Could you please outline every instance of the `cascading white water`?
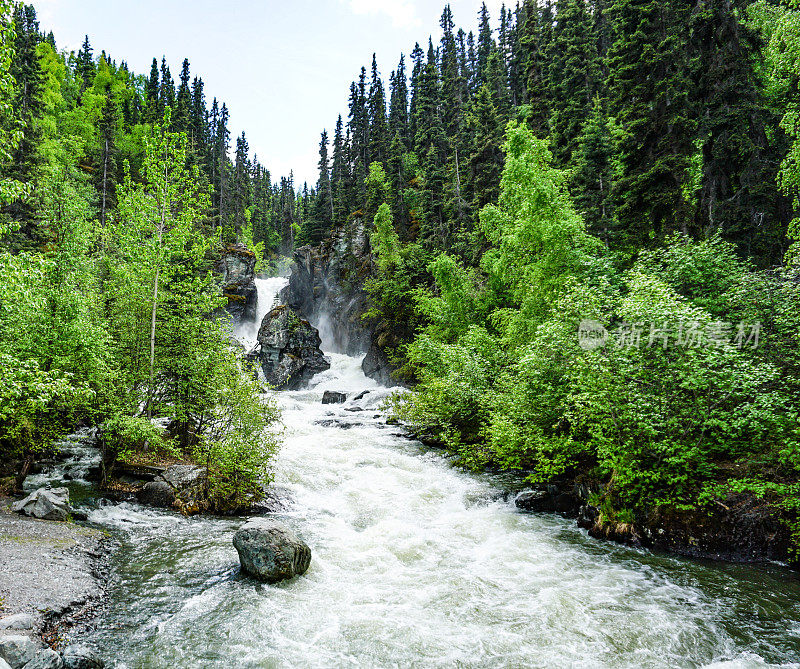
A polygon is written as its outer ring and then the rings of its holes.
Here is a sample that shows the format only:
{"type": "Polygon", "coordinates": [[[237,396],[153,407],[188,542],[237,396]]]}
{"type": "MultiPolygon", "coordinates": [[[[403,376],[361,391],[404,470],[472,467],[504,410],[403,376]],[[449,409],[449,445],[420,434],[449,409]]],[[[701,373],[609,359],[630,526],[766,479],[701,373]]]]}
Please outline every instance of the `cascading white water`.
{"type": "Polygon", "coordinates": [[[233,333],[237,340],[241,342],[247,351],[253,350],[257,343],[257,335],[263,318],[275,305],[278,293],[287,285],[288,281],[284,276],[264,279],[255,279],[255,283],[258,297],[257,302],[256,319],[251,322],[247,321],[239,324],[233,333]]]}
{"type": "Polygon", "coordinates": [[[793,666],[800,647],[800,586],[780,570],[709,566],[591,540],[570,521],[555,516],[522,514],[501,493],[500,480],[454,470],[445,459],[400,436],[383,418],[379,407],[389,392],[363,376],[358,359],[332,353],[330,370],[315,377],[309,389],[277,394],[286,427],[284,444],[275,464],[277,489],[288,492],[291,509],[278,515],[312,546],[312,565],[306,576],[269,587],[242,577],[230,538],[242,519],[185,518],[132,505],[106,506],[91,512],[90,520],[116,532],[122,544],[114,562],[119,578],[106,613],[88,638],[121,667],[719,667],[793,666]],[[321,405],[324,389],[349,393],[344,405],[321,405]]]}

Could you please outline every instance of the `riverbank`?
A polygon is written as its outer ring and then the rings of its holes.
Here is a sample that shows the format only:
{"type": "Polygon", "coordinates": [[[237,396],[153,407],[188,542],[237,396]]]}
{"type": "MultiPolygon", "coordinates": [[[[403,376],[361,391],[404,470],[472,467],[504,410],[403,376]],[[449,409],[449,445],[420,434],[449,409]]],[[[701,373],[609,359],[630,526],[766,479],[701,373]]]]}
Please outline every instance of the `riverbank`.
{"type": "Polygon", "coordinates": [[[102,603],[108,579],[108,570],[106,565],[108,536],[105,532],[71,522],[47,521],[19,515],[11,511],[12,498],[0,498],[0,611],[0,629],[4,619],[16,614],[31,615],[30,629],[14,630],[8,633],[39,636],[49,645],[54,645],[65,630],[91,620],[102,603]]]}

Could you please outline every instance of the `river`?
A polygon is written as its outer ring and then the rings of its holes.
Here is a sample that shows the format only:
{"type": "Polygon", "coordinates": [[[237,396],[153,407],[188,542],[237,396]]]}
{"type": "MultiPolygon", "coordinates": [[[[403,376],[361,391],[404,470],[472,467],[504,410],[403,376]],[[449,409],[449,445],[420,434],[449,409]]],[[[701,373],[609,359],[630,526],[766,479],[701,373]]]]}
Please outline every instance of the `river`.
{"type": "MultiPolygon", "coordinates": [[[[752,567],[691,561],[593,540],[566,518],[518,512],[501,479],[488,475],[472,475],[453,468],[448,459],[404,437],[386,423],[378,407],[389,392],[363,376],[358,359],[331,353],[332,369],[314,378],[310,389],[277,394],[286,427],[283,446],[274,464],[277,485],[292,501],[279,517],[312,547],[312,564],[305,576],[277,585],[263,585],[241,576],[231,538],[243,519],[187,518],[130,504],[101,506],[90,513],[90,522],[109,530],[118,541],[109,603],[94,630],[83,636],[119,667],[175,668],[180,667],[733,667],[800,666],[800,585],[795,575],[781,566],[752,567]],[[361,400],[333,406],[320,404],[323,391],[370,392],[361,400]]],[[[259,282],[262,312],[282,284],[259,282]]]]}

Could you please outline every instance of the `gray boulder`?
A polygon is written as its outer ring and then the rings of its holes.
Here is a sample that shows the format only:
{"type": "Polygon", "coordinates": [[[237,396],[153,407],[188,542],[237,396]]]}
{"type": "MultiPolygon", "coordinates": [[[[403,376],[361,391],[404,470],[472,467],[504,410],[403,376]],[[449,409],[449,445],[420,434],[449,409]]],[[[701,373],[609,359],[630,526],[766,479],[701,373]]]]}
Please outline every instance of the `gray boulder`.
{"type": "Polygon", "coordinates": [[[89,646],[85,644],[74,644],[67,647],[63,652],[64,665],[65,669],[103,669],[105,665],[104,662],[96,652],[89,646]]]}
{"type": "Polygon", "coordinates": [[[19,669],[27,664],[35,658],[39,650],[38,646],[27,636],[16,635],[12,636],[0,637],[0,659],[4,660],[12,669],[19,669]]]}
{"type": "Polygon", "coordinates": [[[158,477],[168,484],[177,491],[185,489],[192,486],[205,475],[205,468],[194,465],[172,465],[164,470],[158,477]]]}
{"type": "Polygon", "coordinates": [[[35,625],[35,620],[30,614],[22,613],[11,615],[0,619],[0,630],[32,630],[35,625]]]}
{"type": "Polygon", "coordinates": [[[136,494],[139,503],[160,508],[171,508],[176,498],[174,488],[164,481],[153,481],[145,484],[136,494]]]}
{"type": "Polygon", "coordinates": [[[64,663],[60,654],[53,650],[48,648],[38,652],[33,660],[24,665],[24,669],[64,669],[64,663]]]}
{"type": "Polygon", "coordinates": [[[315,375],[330,368],[330,364],[325,358],[321,350],[321,340],[318,330],[287,306],[283,305],[275,308],[266,314],[262,322],[257,336],[258,346],[255,355],[263,370],[267,382],[277,390],[293,390],[301,388],[315,375]]]}
{"type": "Polygon", "coordinates": [[[19,513],[41,519],[50,520],[65,520],[72,511],[69,502],[69,490],[65,488],[48,489],[44,488],[39,488],[24,499],[12,504],[12,510],[19,513]]]}
{"type": "Polygon", "coordinates": [[[4,660],[2,659],[0,659],[0,669],[11,669],[10,665],[4,660]]]}
{"type": "Polygon", "coordinates": [[[330,391],[329,390],[324,392],[322,400],[322,404],[340,404],[346,402],[347,396],[344,392],[330,391]]]}
{"type": "Polygon", "coordinates": [[[305,573],[310,565],[311,557],[310,548],[286,527],[275,521],[267,518],[253,518],[246,523],[234,534],[233,543],[239,555],[241,566],[243,571],[259,580],[270,583],[292,578],[305,573]]]}

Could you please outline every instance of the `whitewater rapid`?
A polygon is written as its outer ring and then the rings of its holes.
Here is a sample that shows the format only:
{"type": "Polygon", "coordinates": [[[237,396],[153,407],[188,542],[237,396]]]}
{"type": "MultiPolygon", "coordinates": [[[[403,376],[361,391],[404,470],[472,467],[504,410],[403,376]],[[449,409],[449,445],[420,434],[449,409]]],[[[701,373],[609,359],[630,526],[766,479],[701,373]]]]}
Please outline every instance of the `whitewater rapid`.
{"type": "MultiPolygon", "coordinates": [[[[528,515],[517,510],[503,480],[486,475],[475,476],[453,468],[448,459],[407,438],[386,421],[380,406],[391,392],[362,375],[359,359],[330,353],[331,369],[315,377],[309,390],[276,393],[285,425],[283,446],[275,462],[275,488],[288,507],[277,515],[310,545],[313,559],[307,575],[276,585],[259,584],[241,575],[231,537],[243,518],[187,518],[134,505],[101,506],[90,513],[90,521],[111,531],[120,544],[112,559],[116,575],[108,607],[94,631],[84,636],[120,667],[633,667],[800,667],[800,587],[781,569],[707,565],[593,541],[571,521],[552,515],[528,515]],[[344,405],[321,405],[325,389],[349,393],[344,405]]],[[[284,284],[259,285],[266,299],[284,284]]]]}

